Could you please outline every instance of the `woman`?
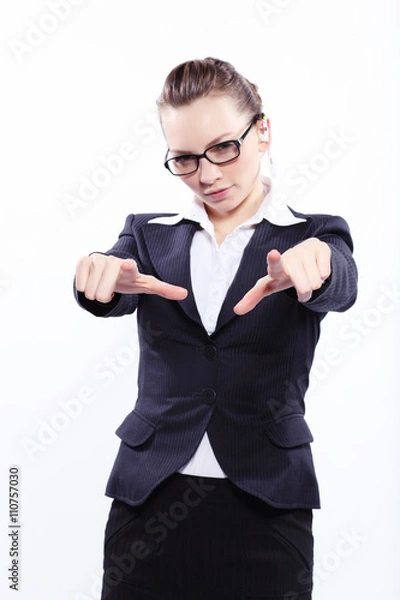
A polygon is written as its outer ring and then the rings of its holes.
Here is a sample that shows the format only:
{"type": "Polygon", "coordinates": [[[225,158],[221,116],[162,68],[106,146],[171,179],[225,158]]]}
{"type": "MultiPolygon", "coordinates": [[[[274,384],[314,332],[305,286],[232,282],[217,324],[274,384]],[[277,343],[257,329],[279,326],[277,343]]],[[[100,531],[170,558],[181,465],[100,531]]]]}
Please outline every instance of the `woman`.
{"type": "Polygon", "coordinates": [[[270,130],[257,89],[227,62],[209,58],[180,64],[169,74],[157,104],[168,150],[164,166],[190,188],[194,197],[184,214],[130,214],[115,246],[105,254],[95,253],[79,261],[76,274],[76,297],[81,306],[100,317],[118,316],[137,311],[140,357],[137,404],[116,432],[122,441],[105,493],[113,499],[105,534],[103,600],[154,599],[193,600],[264,598],[279,600],[307,600],[311,599],[313,554],[312,509],[319,507],[319,496],[310,447],[312,436],[304,419],[304,396],[321,321],[328,310],[345,311],[356,299],[356,269],[351,255],[352,243],[347,225],[340,217],[298,214],[287,207],[272,209],[271,181],[260,176],[260,158],[271,146],[270,130]]]}

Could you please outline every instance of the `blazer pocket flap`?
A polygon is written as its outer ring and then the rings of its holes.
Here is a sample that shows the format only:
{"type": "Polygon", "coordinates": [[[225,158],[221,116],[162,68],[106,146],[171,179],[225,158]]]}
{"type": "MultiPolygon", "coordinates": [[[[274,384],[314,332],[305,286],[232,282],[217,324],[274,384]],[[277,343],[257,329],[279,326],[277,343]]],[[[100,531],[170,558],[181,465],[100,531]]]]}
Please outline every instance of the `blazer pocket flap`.
{"type": "Polygon", "coordinates": [[[270,440],[276,445],[283,448],[290,448],[313,442],[313,437],[307,423],[302,415],[293,415],[271,424],[265,430],[266,433],[270,440]]]}
{"type": "Polygon", "coordinates": [[[141,415],[136,409],[129,414],[127,416],[115,432],[118,437],[129,446],[135,447],[144,444],[156,430],[156,426],[150,422],[147,418],[141,415]]]}

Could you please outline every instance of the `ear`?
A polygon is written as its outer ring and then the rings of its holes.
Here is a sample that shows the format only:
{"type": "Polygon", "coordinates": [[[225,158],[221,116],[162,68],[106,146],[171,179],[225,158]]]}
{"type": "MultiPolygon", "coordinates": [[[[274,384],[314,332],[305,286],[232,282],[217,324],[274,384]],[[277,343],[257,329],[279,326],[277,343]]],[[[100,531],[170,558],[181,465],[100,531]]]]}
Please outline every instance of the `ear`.
{"type": "Polygon", "coordinates": [[[265,119],[260,119],[257,122],[257,130],[259,137],[259,151],[263,153],[269,150],[271,142],[271,132],[270,121],[266,116],[265,119]]]}

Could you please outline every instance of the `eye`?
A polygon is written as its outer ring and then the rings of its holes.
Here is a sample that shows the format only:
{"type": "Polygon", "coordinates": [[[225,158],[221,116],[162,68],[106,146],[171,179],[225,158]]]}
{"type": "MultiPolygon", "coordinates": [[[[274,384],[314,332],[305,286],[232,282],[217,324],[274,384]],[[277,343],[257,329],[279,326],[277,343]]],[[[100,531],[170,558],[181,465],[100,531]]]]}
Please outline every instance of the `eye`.
{"type": "Polygon", "coordinates": [[[176,166],[184,166],[189,164],[194,161],[193,160],[194,157],[191,155],[185,155],[181,156],[175,157],[172,159],[176,166]]]}
{"type": "Polygon", "coordinates": [[[216,153],[221,153],[219,154],[227,153],[231,152],[233,149],[237,149],[234,143],[230,141],[226,141],[228,142],[223,142],[212,147],[212,151],[216,153]]]}

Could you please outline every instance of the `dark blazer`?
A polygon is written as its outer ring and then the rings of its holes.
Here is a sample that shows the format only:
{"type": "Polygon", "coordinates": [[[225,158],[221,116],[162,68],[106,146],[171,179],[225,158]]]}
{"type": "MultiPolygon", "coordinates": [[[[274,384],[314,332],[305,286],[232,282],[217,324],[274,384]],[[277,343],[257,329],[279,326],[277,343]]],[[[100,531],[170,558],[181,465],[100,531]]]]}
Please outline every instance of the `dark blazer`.
{"type": "Polygon", "coordinates": [[[307,220],[288,226],[276,226],[264,219],[257,227],[243,254],[239,268],[222,306],[214,334],[208,335],[201,322],[191,287],[190,266],[190,247],[192,238],[199,225],[186,219],[172,226],[148,223],[156,214],[129,215],[117,243],[107,253],[122,258],[135,258],[141,272],[189,289],[189,296],[183,301],[170,301],[154,295],[116,295],[108,305],[88,300],[80,293],[74,292],[80,305],[98,317],[119,316],[137,311],[140,358],[138,378],[138,397],[134,408],[117,430],[121,445],[107,485],[106,495],[134,505],[142,503],[160,482],[184,466],[192,456],[206,431],[215,454],[224,472],[240,488],[276,507],[319,508],[319,495],[310,446],[313,439],[304,417],[304,399],[315,348],[320,332],[320,322],[328,310],[344,311],[355,302],[357,273],[352,256],[352,242],[346,222],[339,217],[294,214],[307,220]],[[306,304],[299,303],[293,288],[264,299],[247,315],[237,317],[232,308],[266,271],[266,253],[274,248],[282,252],[310,237],[316,237],[328,243],[332,250],[332,275],[306,304]]]}

